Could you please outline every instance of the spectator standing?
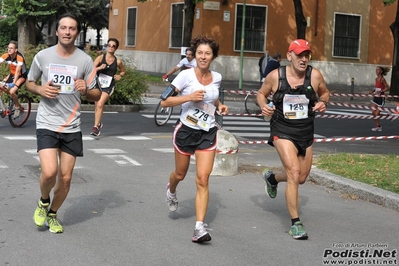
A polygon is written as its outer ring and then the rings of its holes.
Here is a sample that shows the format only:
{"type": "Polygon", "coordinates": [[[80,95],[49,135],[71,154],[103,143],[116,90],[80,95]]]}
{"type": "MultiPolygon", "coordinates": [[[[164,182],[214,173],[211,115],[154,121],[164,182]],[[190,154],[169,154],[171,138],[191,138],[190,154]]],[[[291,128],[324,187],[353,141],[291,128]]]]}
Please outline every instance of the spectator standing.
{"type": "Polygon", "coordinates": [[[265,53],[259,60],[258,64],[259,68],[260,80],[260,84],[262,84],[263,74],[265,71],[267,64],[270,59],[270,57],[267,50],[265,53]]]}
{"type": "Polygon", "coordinates": [[[281,54],[279,53],[275,53],[272,58],[267,64],[265,71],[263,73],[263,78],[265,78],[271,71],[280,67],[281,58],[281,54]]]}

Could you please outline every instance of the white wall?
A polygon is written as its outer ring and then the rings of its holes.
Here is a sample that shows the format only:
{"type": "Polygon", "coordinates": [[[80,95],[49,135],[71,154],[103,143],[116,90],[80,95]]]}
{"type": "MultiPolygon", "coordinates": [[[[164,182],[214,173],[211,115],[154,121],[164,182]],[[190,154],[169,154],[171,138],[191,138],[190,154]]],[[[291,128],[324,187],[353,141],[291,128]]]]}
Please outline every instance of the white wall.
{"type": "MultiPolygon", "coordinates": [[[[327,84],[335,84],[350,85],[352,77],[356,86],[369,86],[375,83],[375,71],[376,65],[358,64],[317,61],[312,60],[311,65],[319,69],[323,75],[327,84]]],[[[178,63],[181,58],[179,54],[155,52],[130,51],[124,50],[117,50],[117,54],[125,60],[128,65],[135,67],[139,70],[160,73],[165,73],[178,63]]],[[[216,71],[222,74],[224,80],[239,80],[240,72],[240,57],[226,56],[219,56],[212,64],[211,68],[216,71]]],[[[259,69],[258,64],[259,58],[244,57],[243,62],[243,81],[259,81],[259,69]]],[[[391,70],[386,77],[388,84],[391,78],[391,70]]],[[[282,65],[288,64],[288,60],[282,60],[282,65]]]]}

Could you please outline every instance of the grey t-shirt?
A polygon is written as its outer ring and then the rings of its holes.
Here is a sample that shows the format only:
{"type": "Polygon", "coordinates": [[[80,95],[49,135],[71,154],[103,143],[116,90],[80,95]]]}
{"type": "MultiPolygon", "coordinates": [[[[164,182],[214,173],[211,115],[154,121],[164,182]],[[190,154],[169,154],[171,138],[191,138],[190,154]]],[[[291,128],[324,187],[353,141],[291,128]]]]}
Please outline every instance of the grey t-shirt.
{"type": "Polygon", "coordinates": [[[46,84],[51,77],[54,83],[56,79],[58,84],[64,84],[63,89],[64,93],[60,93],[56,98],[52,99],[41,97],[37,113],[36,124],[36,129],[46,129],[57,132],[68,133],[80,132],[81,97],[80,92],[74,90],[74,79],[82,79],[86,81],[88,89],[93,89],[96,84],[96,73],[92,59],[85,53],[79,49],[75,49],[74,53],[69,58],[61,58],[56,51],[56,46],[52,46],[41,51],[36,54],[31,65],[27,80],[36,82],[41,77],[42,84],[46,84]]]}

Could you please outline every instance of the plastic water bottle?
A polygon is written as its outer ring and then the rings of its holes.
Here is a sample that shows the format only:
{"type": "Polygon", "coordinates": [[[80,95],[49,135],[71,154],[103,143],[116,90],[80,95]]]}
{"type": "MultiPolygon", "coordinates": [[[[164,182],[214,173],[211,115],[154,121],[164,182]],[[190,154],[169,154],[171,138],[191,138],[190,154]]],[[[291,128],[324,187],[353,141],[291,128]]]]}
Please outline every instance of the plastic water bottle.
{"type": "MultiPolygon", "coordinates": [[[[271,120],[271,116],[264,116],[264,120],[268,122],[271,120]]],[[[269,102],[268,105],[269,107],[273,108],[274,106],[273,102],[269,102]]]]}

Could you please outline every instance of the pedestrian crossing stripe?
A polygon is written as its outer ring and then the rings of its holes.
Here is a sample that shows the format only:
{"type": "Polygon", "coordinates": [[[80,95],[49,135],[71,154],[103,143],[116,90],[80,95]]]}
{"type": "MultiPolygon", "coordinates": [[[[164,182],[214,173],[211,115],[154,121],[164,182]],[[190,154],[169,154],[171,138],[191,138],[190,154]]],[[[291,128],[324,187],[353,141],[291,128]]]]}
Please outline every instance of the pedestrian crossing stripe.
{"type": "Polygon", "coordinates": [[[20,135],[22,136],[4,136],[4,138],[11,140],[36,140],[36,137],[34,136],[24,136],[20,135]]]}
{"type": "Polygon", "coordinates": [[[117,138],[124,140],[150,140],[151,138],[143,136],[117,136],[117,138]]]}
{"type": "Polygon", "coordinates": [[[117,154],[126,153],[126,152],[120,149],[88,149],[88,150],[93,152],[97,154],[117,154]]]}
{"type": "Polygon", "coordinates": [[[141,166],[141,164],[135,160],[125,155],[115,154],[113,155],[103,155],[103,156],[111,159],[115,161],[118,165],[123,166],[127,166],[131,165],[136,166],[141,166]]]}

